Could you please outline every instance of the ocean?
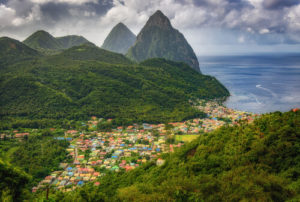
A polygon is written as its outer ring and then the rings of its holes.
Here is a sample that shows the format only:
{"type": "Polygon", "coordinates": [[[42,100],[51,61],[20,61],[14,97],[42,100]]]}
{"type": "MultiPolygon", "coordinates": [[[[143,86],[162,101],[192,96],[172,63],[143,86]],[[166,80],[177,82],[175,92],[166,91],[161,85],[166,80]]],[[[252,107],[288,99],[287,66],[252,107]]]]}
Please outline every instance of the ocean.
{"type": "Polygon", "coordinates": [[[286,112],[293,108],[300,108],[300,54],[265,54],[263,55],[235,56],[213,56],[199,57],[200,67],[203,74],[215,76],[230,92],[231,95],[224,104],[228,107],[239,110],[257,113],[264,113],[278,111],[286,112]]]}

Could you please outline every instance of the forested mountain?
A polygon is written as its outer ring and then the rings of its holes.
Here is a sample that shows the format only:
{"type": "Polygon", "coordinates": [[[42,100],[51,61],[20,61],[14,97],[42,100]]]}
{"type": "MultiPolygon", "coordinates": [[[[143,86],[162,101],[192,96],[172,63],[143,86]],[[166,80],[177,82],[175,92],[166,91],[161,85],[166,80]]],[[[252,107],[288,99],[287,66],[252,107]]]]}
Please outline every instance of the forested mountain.
{"type": "Polygon", "coordinates": [[[62,37],[58,37],[56,38],[47,32],[43,30],[39,30],[34,33],[24,40],[23,43],[32,48],[46,54],[54,54],[59,52],[65,49],[71,48],[71,47],[80,45],[88,43],[89,44],[93,45],[93,44],[81,36],[71,35],[62,37]]]}
{"type": "Polygon", "coordinates": [[[39,54],[36,50],[30,48],[24,44],[16,40],[6,37],[1,37],[0,40],[0,70],[6,68],[8,65],[19,62],[32,59],[37,57],[40,56],[40,52],[39,54]]]}
{"type": "Polygon", "coordinates": [[[187,65],[162,59],[152,59],[139,64],[134,64],[122,55],[87,45],[83,45],[66,50],[58,55],[42,57],[38,60],[34,60],[12,65],[0,74],[0,113],[2,117],[26,117],[32,119],[46,118],[51,119],[85,119],[89,116],[94,115],[107,118],[113,118],[118,125],[141,121],[154,122],[177,121],[198,116],[202,114],[189,104],[189,99],[202,98],[207,99],[222,98],[230,95],[225,87],[212,77],[194,73],[194,70],[187,65]]]}
{"type": "Polygon", "coordinates": [[[143,28],[138,35],[135,43],[128,51],[126,55],[133,60],[140,62],[146,59],[153,58],[163,58],[171,60],[176,61],[184,62],[191,66],[196,71],[200,72],[199,63],[197,58],[193,50],[183,35],[177,30],[173,28],[169,20],[162,12],[158,10],[150,17],[146,24],[143,28]]]}
{"type": "MultiPolygon", "coordinates": [[[[161,166],[157,166],[153,161],[141,167],[129,172],[111,173],[101,179],[101,185],[97,187],[92,184],[87,185],[72,192],[63,193],[59,192],[51,195],[51,201],[71,201],[75,200],[82,201],[300,201],[300,195],[300,134],[300,112],[291,112],[284,113],[278,112],[264,115],[252,124],[242,123],[233,127],[224,127],[211,133],[201,135],[198,139],[188,144],[171,154],[162,155],[166,162],[161,166]]],[[[43,193],[40,197],[45,198],[43,193]]]]}
{"type": "Polygon", "coordinates": [[[62,49],[67,49],[72,47],[77,46],[84,44],[86,44],[95,45],[93,44],[83,37],[82,36],[72,35],[67,35],[69,36],[57,37],[56,36],[57,41],[61,44],[62,49]]]}
{"type": "Polygon", "coordinates": [[[51,60],[60,60],[62,61],[66,59],[76,60],[85,61],[96,61],[103,62],[111,64],[133,64],[133,62],[124,56],[124,55],[109,51],[103,49],[98,47],[91,44],[83,44],[85,45],[77,46],[73,47],[67,50],[66,50],[60,54],[49,58],[51,60]]]}
{"type": "Polygon", "coordinates": [[[111,51],[119,53],[125,54],[128,50],[134,43],[136,39],[136,36],[129,30],[127,26],[122,23],[118,23],[111,31],[107,37],[106,38],[101,48],[111,51]]]}

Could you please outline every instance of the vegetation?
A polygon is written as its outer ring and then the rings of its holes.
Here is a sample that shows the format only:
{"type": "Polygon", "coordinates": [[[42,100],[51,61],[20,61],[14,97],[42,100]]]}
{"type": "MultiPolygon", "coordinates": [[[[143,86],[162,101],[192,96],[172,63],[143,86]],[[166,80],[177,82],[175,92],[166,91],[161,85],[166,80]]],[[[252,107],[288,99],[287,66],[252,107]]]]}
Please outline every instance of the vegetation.
{"type": "Polygon", "coordinates": [[[138,35],[135,43],[128,51],[126,55],[132,60],[140,62],[147,59],[152,58],[164,58],[170,60],[184,62],[191,66],[196,71],[200,72],[198,60],[193,50],[186,40],[184,36],[177,30],[173,28],[169,20],[161,11],[156,11],[149,19],[146,24],[138,35]]]}
{"type": "Polygon", "coordinates": [[[83,37],[81,36],[71,35],[62,37],[58,37],[56,38],[47,32],[43,30],[39,30],[34,33],[24,40],[23,43],[32,48],[43,53],[48,54],[53,54],[61,52],[63,49],[67,49],[76,46],[84,44],[94,45],[83,37]]]}
{"type": "Polygon", "coordinates": [[[196,98],[211,99],[227,97],[230,93],[215,78],[197,73],[187,65],[162,59],[151,59],[139,64],[134,64],[122,55],[87,45],[82,45],[67,50],[58,55],[41,57],[37,59],[11,65],[1,71],[0,80],[0,111],[1,121],[0,128],[4,129],[19,125],[26,127],[34,125],[38,128],[47,126],[51,123],[67,120],[85,120],[92,115],[99,117],[114,119],[113,125],[127,125],[133,122],[139,123],[144,122],[156,123],[160,122],[177,121],[205,116],[203,113],[192,107],[189,101],[196,98]]]}
{"type": "Polygon", "coordinates": [[[68,59],[86,61],[99,61],[111,64],[133,64],[133,62],[132,62],[123,55],[102,49],[95,46],[91,46],[90,44],[83,44],[85,45],[77,46],[73,47],[65,51],[61,54],[54,57],[51,59],[60,60],[64,61],[62,60],[68,59]]]}
{"type": "Polygon", "coordinates": [[[65,193],[57,192],[51,195],[51,200],[58,201],[174,201],[299,201],[300,197],[300,112],[283,113],[277,112],[264,115],[252,124],[248,124],[241,122],[239,126],[230,127],[226,126],[211,133],[200,135],[200,137],[171,154],[163,156],[167,161],[161,166],[156,166],[154,161],[132,171],[124,173],[111,173],[101,179],[101,184],[98,188],[90,184],[78,189],[73,192],[65,193]]]}
{"type": "Polygon", "coordinates": [[[67,35],[69,36],[57,37],[56,38],[61,45],[62,49],[68,49],[72,47],[81,45],[86,44],[88,44],[94,46],[94,44],[88,41],[88,40],[81,36],[73,35],[67,35]]]}
{"type": "Polygon", "coordinates": [[[59,163],[60,163],[67,159],[67,154],[66,149],[69,145],[69,142],[62,140],[58,140],[54,138],[56,135],[60,135],[60,133],[54,134],[47,130],[42,130],[42,133],[30,133],[30,135],[21,140],[12,139],[0,140],[0,201],[21,201],[30,198],[30,189],[53,171],[59,170],[59,163]]]}
{"type": "Polygon", "coordinates": [[[1,37],[0,40],[0,71],[7,68],[10,65],[15,63],[33,59],[41,55],[41,54],[37,52],[37,51],[30,48],[18,41],[7,37],[1,37]]]}
{"type": "Polygon", "coordinates": [[[26,184],[30,181],[31,178],[24,172],[14,166],[13,166],[7,162],[0,159],[0,201],[21,201],[29,196],[29,192],[24,188],[26,184]]]}
{"type": "Polygon", "coordinates": [[[12,154],[11,161],[12,164],[23,169],[27,173],[33,177],[30,185],[32,186],[40,181],[51,172],[59,169],[59,164],[65,159],[67,154],[66,149],[70,144],[66,141],[58,140],[54,139],[52,135],[48,132],[44,132],[43,134],[31,136],[20,143],[16,151],[12,154]]]}
{"type": "Polygon", "coordinates": [[[198,135],[176,135],[175,138],[175,140],[181,142],[179,141],[186,142],[190,142],[198,138],[200,136],[198,135]]]}

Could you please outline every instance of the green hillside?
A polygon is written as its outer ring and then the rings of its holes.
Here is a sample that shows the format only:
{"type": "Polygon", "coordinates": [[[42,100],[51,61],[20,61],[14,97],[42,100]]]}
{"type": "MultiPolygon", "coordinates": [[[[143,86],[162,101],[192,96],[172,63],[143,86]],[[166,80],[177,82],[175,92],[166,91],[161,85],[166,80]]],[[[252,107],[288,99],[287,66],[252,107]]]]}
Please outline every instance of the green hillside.
{"type": "Polygon", "coordinates": [[[23,43],[32,48],[46,54],[51,55],[58,53],[65,49],[71,48],[71,47],[80,45],[85,44],[87,44],[94,45],[83,37],[81,36],[71,35],[62,37],[58,37],[56,38],[47,32],[43,30],[39,30],[34,33],[24,40],[23,43]]]}
{"type": "MultiPolygon", "coordinates": [[[[112,173],[100,179],[101,185],[96,187],[92,184],[87,185],[72,192],[61,193],[57,192],[49,197],[54,201],[98,201],[300,201],[300,111],[283,113],[277,112],[264,115],[252,124],[243,123],[239,126],[221,128],[211,133],[201,135],[198,139],[171,154],[162,155],[166,162],[161,166],[156,166],[154,161],[130,172],[112,173]]],[[[44,194],[39,196],[44,199],[44,194]]]]}
{"type": "Polygon", "coordinates": [[[30,180],[30,176],[20,169],[0,159],[0,200],[3,201],[23,201],[21,200],[27,197],[28,197],[28,192],[29,191],[24,188],[26,185],[30,180]]]}
{"type": "Polygon", "coordinates": [[[0,74],[0,115],[3,119],[2,126],[11,127],[12,121],[7,117],[38,119],[44,118],[57,120],[70,119],[85,119],[89,116],[93,115],[106,118],[113,118],[116,125],[128,124],[134,122],[153,122],[178,121],[204,115],[189,104],[189,99],[200,98],[209,99],[226,97],[230,94],[223,85],[218,82],[215,78],[195,73],[193,69],[183,63],[178,63],[160,59],[152,59],[139,64],[133,64],[122,55],[107,51],[92,46],[85,45],[69,49],[58,55],[45,57],[39,59],[12,65],[0,74]]]}
{"type": "Polygon", "coordinates": [[[6,68],[8,65],[19,62],[36,58],[37,57],[41,55],[37,52],[38,51],[32,49],[20,42],[16,40],[6,37],[1,37],[0,40],[0,70],[6,68]]]}
{"type": "Polygon", "coordinates": [[[32,48],[39,51],[46,53],[56,51],[61,49],[62,48],[60,43],[58,42],[56,38],[51,35],[47,32],[42,30],[39,30],[28,37],[28,38],[23,41],[23,43],[32,48]]]}
{"type": "Polygon", "coordinates": [[[50,59],[54,59],[56,60],[60,59],[63,60],[68,59],[86,61],[99,61],[112,64],[132,64],[134,63],[124,56],[124,55],[112,52],[99,48],[96,46],[89,44],[83,44],[85,45],[77,46],[73,47],[50,59]]]}
{"type": "Polygon", "coordinates": [[[86,43],[91,44],[93,44],[88,41],[88,40],[81,36],[73,35],[67,35],[69,36],[57,37],[56,36],[57,41],[61,44],[61,46],[63,49],[67,49],[72,47],[74,46],[78,46],[86,43]]]}

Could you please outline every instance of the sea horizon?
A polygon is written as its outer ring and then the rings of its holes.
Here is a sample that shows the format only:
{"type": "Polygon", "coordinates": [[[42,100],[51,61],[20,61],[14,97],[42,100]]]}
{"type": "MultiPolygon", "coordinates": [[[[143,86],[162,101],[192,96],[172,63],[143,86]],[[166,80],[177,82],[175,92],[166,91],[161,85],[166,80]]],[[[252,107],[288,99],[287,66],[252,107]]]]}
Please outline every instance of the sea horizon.
{"type": "Polygon", "coordinates": [[[299,80],[300,76],[300,53],[292,52],[294,53],[270,53],[258,54],[205,56],[198,57],[200,62],[200,67],[203,74],[214,76],[229,90],[231,95],[224,104],[228,107],[238,110],[246,111],[260,114],[278,111],[284,112],[300,106],[300,84],[299,80]]]}

